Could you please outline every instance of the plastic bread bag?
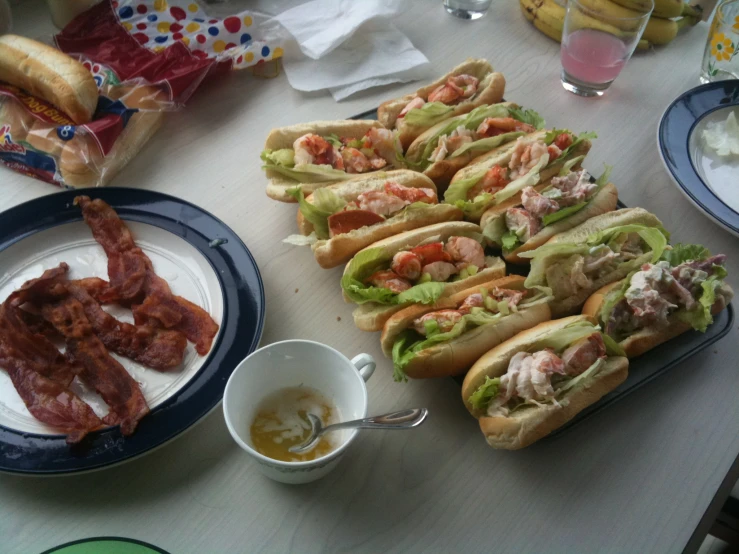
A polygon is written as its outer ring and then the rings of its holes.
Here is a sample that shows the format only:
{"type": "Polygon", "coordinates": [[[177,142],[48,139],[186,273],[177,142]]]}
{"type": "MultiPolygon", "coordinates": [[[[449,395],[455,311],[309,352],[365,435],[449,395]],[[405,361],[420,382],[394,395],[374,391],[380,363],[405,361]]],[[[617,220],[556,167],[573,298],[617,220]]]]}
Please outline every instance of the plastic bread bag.
{"type": "Polygon", "coordinates": [[[146,143],[162,123],[166,112],[180,109],[204,81],[219,73],[234,69],[253,68],[259,71],[265,64],[282,56],[282,49],[275,43],[256,39],[260,26],[267,17],[246,12],[223,18],[208,17],[199,5],[191,1],[166,0],[120,1],[105,0],[76,17],[54,39],[59,50],[77,59],[92,73],[100,94],[93,121],[77,126],[64,113],[42,100],[29,95],[22,90],[0,82],[0,161],[9,168],[54,184],[73,187],[100,186],[107,184],[146,143]]]}

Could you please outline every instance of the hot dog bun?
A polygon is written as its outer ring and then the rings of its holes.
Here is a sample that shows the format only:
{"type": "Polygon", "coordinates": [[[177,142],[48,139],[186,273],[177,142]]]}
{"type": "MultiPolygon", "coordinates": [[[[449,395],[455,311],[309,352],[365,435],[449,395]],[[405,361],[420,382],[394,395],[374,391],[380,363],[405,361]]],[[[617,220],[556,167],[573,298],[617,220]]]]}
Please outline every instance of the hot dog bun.
{"type": "Polygon", "coordinates": [[[520,351],[534,352],[545,347],[545,339],[551,334],[577,322],[584,321],[595,323],[589,316],[578,315],[542,323],[517,335],[492,349],[478,360],[467,373],[462,386],[462,398],[469,412],[479,419],[479,424],[488,444],[496,448],[509,449],[520,449],[542,438],[571,419],[584,408],[592,404],[623,382],[628,374],[628,360],[624,357],[609,357],[604,367],[591,377],[585,379],[558,398],[560,406],[549,404],[534,406],[514,412],[507,416],[488,416],[483,411],[474,409],[469,402],[469,398],[485,381],[486,377],[494,378],[506,374],[511,358],[520,351]]]}
{"type": "MultiPolygon", "coordinates": [[[[522,308],[503,317],[496,322],[477,327],[448,342],[438,344],[418,352],[416,357],[403,369],[407,376],[414,378],[425,378],[451,376],[462,374],[481,356],[491,348],[512,337],[522,331],[550,318],[550,310],[546,302],[527,308],[522,308]]],[[[479,292],[481,287],[491,289],[496,287],[517,290],[524,290],[524,277],[515,275],[491,280],[476,286],[465,289],[448,297],[439,299],[435,305],[416,304],[403,309],[391,316],[384,325],[381,340],[382,350],[387,357],[391,357],[393,346],[399,334],[412,326],[414,320],[427,313],[443,309],[457,309],[460,303],[470,295],[479,292]]]]}
{"type": "MultiPolygon", "coordinates": [[[[275,129],[270,132],[265,142],[264,148],[275,150],[288,148],[292,149],[295,141],[302,136],[310,133],[322,136],[335,134],[341,137],[362,138],[371,128],[382,128],[381,124],[374,120],[335,120],[333,121],[318,121],[294,125],[275,129]]],[[[341,181],[332,181],[309,183],[302,183],[287,177],[271,169],[266,169],[266,174],[269,179],[266,192],[269,197],[275,200],[291,203],[297,202],[287,191],[300,184],[306,196],[318,188],[334,184],[341,181]]],[[[352,174],[347,174],[347,179],[351,178],[352,174]]]]}
{"type": "MultiPolygon", "coordinates": [[[[439,223],[401,233],[397,235],[379,241],[363,250],[378,248],[383,250],[382,255],[376,259],[390,261],[396,252],[414,247],[427,240],[438,240],[443,241],[452,236],[466,236],[479,235],[481,231],[478,225],[461,221],[439,223]]],[[[353,313],[355,325],[361,330],[370,331],[380,331],[389,317],[408,305],[385,305],[372,302],[368,302],[358,306],[353,313]]],[[[477,274],[462,280],[446,283],[442,297],[449,296],[467,288],[505,275],[505,265],[502,259],[495,257],[490,266],[480,270],[477,274]]],[[[345,302],[351,302],[350,298],[343,292],[345,302]]],[[[344,276],[349,270],[351,261],[344,270],[344,276]]]]}
{"type": "Polygon", "coordinates": [[[48,101],[67,115],[77,124],[83,124],[91,121],[98,99],[98,89],[90,72],[78,61],[52,47],[33,40],[15,35],[2,35],[0,39],[0,80],[23,89],[33,95],[48,101]]]}
{"type": "MultiPolygon", "coordinates": [[[[319,240],[311,247],[315,257],[321,267],[330,268],[347,262],[360,250],[378,241],[405,231],[441,222],[462,220],[462,211],[455,207],[447,204],[435,204],[423,209],[405,210],[400,214],[389,217],[383,222],[343,233],[326,240],[319,240]]],[[[407,170],[396,170],[387,172],[379,172],[345,181],[328,187],[336,194],[348,202],[355,201],[361,193],[376,190],[384,190],[384,184],[389,180],[407,187],[418,188],[427,188],[436,191],[434,184],[422,174],[407,170]]],[[[312,225],[299,210],[296,218],[301,234],[308,235],[314,230],[312,225]]],[[[305,200],[312,203],[314,195],[310,194],[305,200]]]]}
{"type": "MultiPolygon", "coordinates": [[[[441,188],[445,189],[455,174],[461,169],[466,166],[476,157],[480,156],[480,151],[475,152],[469,151],[456,156],[432,163],[424,170],[424,174],[433,180],[435,184],[441,188]]],[[[467,117],[467,113],[441,122],[428,129],[413,141],[406,151],[406,160],[410,163],[418,163],[429,140],[443,128],[450,124],[452,120],[461,122],[467,117]]],[[[517,103],[503,102],[497,105],[514,108],[518,107],[517,103]]]]}
{"type": "MultiPolygon", "coordinates": [[[[584,208],[570,216],[545,227],[527,241],[511,252],[503,252],[503,256],[507,262],[520,264],[529,263],[528,259],[519,257],[519,254],[539,247],[555,236],[579,225],[591,218],[616,209],[618,201],[618,193],[614,184],[608,183],[601,188],[584,208]]],[[[494,206],[486,211],[482,216],[480,225],[484,230],[487,225],[493,225],[497,219],[504,218],[508,207],[502,210],[500,206],[494,206]]]]}
{"type": "MultiPolygon", "coordinates": [[[[658,328],[650,327],[635,331],[619,343],[624,350],[628,358],[634,358],[661,344],[666,342],[693,328],[690,324],[679,319],[677,313],[672,313],[668,318],[668,326],[658,328]]],[[[606,322],[601,320],[600,313],[606,297],[610,291],[622,286],[623,280],[602,287],[590,296],[583,306],[582,313],[596,319],[604,329],[606,322]]],[[[713,316],[719,313],[726,307],[733,297],[733,290],[727,285],[726,295],[718,294],[716,300],[711,309],[713,316]]]]}
{"type": "MultiPolygon", "coordinates": [[[[640,224],[651,227],[663,227],[661,222],[656,216],[641,208],[627,208],[598,215],[567,231],[554,236],[546,244],[583,244],[591,234],[613,227],[630,224],[640,224]]],[[[651,260],[652,256],[651,250],[631,260],[620,263],[614,270],[600,276],[592,282],[591,286],[579,289],[577,293],[566,298],[555,298],[550,304],[554,317],[560,317],[578,311],[590,295],[603,286],[622,279],[632,271],[651,260]]],[[[539,283],[543,278],[547,267],[562,257],[555,254],[532,259],[532,269],[527,280],[527,287],[539,283]]],[[[524,258],[532,258],[533,251],[521,253],[524,258]]]]}
{"type": "Polygon", "coordinates": [[[493,68],[486,59],[468,59],[435,81],[426,86],[420,88],[413,94],[409,94],[397,99],[390,100],[381,104],[378,109],[378,119],[382,125],[389,129],[398,128],[402,145],[405,150],[427,127],[409,124],[404,118],[398,120],[398,116],[401,112],[414,98],[419,97],[426,101],[431,93],[440,86],[446,83],[450,77],[465,74],[474,76],[480,80],[478,91],[471,100],[465,100],[453,106],[450,117],[467,113],[479,105],[499,103],[503,97],[505,86],[505,80],[502,74],[493,72],[493,68]]]}
{"type": "MultiPolygon", "coordinates": [[[[518,140],[505,144],[472,160],[468,165],[457,172],[451,180],[450,187],[459,181],[472,177],[497,165],[506,166],[510,163],[515,148],[518,140]]],[[[561,157],[549,164],[540,171],[539,184],[533,187],[538,191],[546,187],[552,177],[557,176],[568,159],[587,155],[592,145],[589,140],[585,140],[575,146],[566,159],[561,157]]],[[[504,201],[494,205],[499,210],[504,211],[521,203],[521,191],[504,201]]],[[[547,132],[546,130],[541,130],[519,138],[521,143],[528,144],[543,139],[547,132]]],[[[480,222],[478,218],[468,214],[468,221],[480,222]]],[[[571,168],[574,170],[579,168],[583,160],[581,160],[571,168]]]]}
{"type": "Polygon", "coordinates": [[[100,186],[109,183],[125,165],[133,158],[160,126],[164,118],[164,112],[139,112],[132,115],[123,131],[108,154],[104,158],[97,144],[90,135],[82,132],[76,134],[74,138],[66,143],[62,150],[59,166],[62,177],[67,185],[74,187],[100,186]]]}

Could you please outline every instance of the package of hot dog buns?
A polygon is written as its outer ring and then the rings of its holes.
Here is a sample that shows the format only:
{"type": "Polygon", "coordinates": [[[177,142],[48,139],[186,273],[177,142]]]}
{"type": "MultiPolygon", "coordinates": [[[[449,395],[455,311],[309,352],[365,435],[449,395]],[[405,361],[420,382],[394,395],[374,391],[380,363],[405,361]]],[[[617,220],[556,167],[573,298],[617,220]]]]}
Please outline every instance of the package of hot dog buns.
{"type": "Polygon", "coordinates": [[[262,65],[282,56],[282,48],[258,39],[260,16],[246,12],[220,19],[209,18],[196,2],[176,0],[103,1],[74,18],[54,39],[54,46],[16,35],[0,35],[0,162],[9,168],[56,185],[75,187],[106,185],[145,144],[161,125],[166,112],[181,108],[204,81],[218,73],[262,65]]]}

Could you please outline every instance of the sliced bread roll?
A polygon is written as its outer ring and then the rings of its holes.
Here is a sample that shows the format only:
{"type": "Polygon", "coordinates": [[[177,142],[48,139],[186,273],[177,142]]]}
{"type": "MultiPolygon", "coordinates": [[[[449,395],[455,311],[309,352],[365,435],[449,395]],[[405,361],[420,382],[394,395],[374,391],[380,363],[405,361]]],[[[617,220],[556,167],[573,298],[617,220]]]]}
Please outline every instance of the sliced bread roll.
{"type": "MultiPolygon", "coordinates": [[[[487,75],[493,72],[493,69],[487,60],[470,58],[455,67],[449,72],[443,75],[431,83],[425,86],[420,88],[414,93],[409,94],[402,97],[384,102],[378,107],[378,119],[383,126],[389,129],[395,127],[398,116],[408,103],[418,96],[426,102],[430,93],[440,86],[446,83],[450,77],[465,74],[472,75],[481,80],[487,75]]],[[[461,111],[455,115],[459,115],[470,111],[475,108],[473,106],[465,111],[461,111]]]]}
{"type": "MultiPolygon", "coordinates": [[[[385,183],[391,181],[406,187],[417,188],[425,188],[437,191],[435,184],[422,174],[409,170],[392,170],[390,171],[382,171],[356,176],[348,180],[325,187],[347,202],[356,201],[361,194],[371,191],[383,191],[385,183]]],[[[299,232],[304,235],[310,235],[314,230],[313,226],[299,210],[296,217],[299,232]]],[[[306,195],[306,201],[313,204],[314,200],[313,193],[306,195]]]]}
{"type": "Polygon", "coordinates": [[[608,359],[603,367],[594,375],[575,385],[558,399],[559,405],[550,404],[514,412],[508,416],[484,416],[479,419],[480,428],[488,444],[494,448],[514,450],[523,448],[546,436],[569,421],[585,408],[596,402],[626,380],[628,373],[628,360],[624,357],[614,357],[608,359]]]}
{"type": "Polygon", "coordinates": [[[9,34],[0,36],[0,80],[23,89],[32,95],[46,100],[67,115],[78,125],[90,122],[97,106],[98,90],[92,75],[79,61],[50,46],[24,37],[9,34]]]}
{"type": "MultiPolygon", "coordinates": [[[[331,121],[317,121],[284,127],[272,130],[266,139],[264,148],[274,150],[292,148],[295,141],[302,136],[310,133],[322,136],[335,134],[341,137],[362,138],[371,128],[382,128],[381,124],[374,120],[333,120],[331,121]]],[[[302,183],[287,177],[271,169],[266,169],[266,174],[269,179],[266,192],[269,197],[275,200],[291,203],[297,202],[287,191],[300,184],[306,196],[317,189],[341,181],[304,182],[302,183]]],[[[350,179],[353,175],[347,174],[346,179],[350,179]]]]}
{"type": "MultiPolygon", "coordinates": [[[[677,312],[668,316],[668,325],[664,327],[649,327],[635,331],[619,343],[629,359],[634,358],[692,329],[691,324],[680,319],[677,312]]],[[[606,297],[610,291],[621,287],[624,281],[617,281],[601,288],[591,295],[583,306],[582,313],[596,319],[604,329],[607,322],[601,321],[600,312],[606,297]]],[[[733,297],[733,291],[728,285],[725,294],[718,294],[715,302],[711,309],[713,316],[719,313],[726,307],[733,297]]]]}
{"type": "Polygon", "coordinates": [[[517,335],[493,348],[476,362],[467,374],[462,387],[462,399],[471,414],[479,419],[479,424],[488,444],[496,448],[509,449],[520,449],[542,438],[571,419],[586,407],[595,402],[623,382],[628,374],[628,360],[624,357],[609,357],[603,367],[591,377],[583,380],[558,398],[559,405],[546,404],[515,411],[507,416],[489,416],[483,411],[474,409],[469,402],[470,396],[489,378],[499,377],[505,374],[513,356],[519,352],[535,352],[546,347],[546,339],[552,334],[565,328],[574,323],[585,322],[596,323],[589,316],[578,315],[542,323],[517,335]]]}
{"type": "MultiPolygon", "coordinates": [[[[403,250],[408,250],[426,241],[444,241],[453,236],[479,236],[481,232],[479,225],[461,221],[453,221],[434,224],[402,233],[377,242],[363,250],[378,248],[383,250],[382,254],[377,257],[377,263],[385,263],[389,264],[396,253],[403,250]]],[[[386,305],[373,302],[368,302],[358,306],[353,313],[355,325],[360,329],[368,331],[380,331],[389,317],[406,306],[402,304],[386,305]]],[[[492,263],[474,275],[462,280],[446,283],[443,296],[448,296],[465,289],[505,275],[505,264],[501,258],[486,258],[492,263]]],[[[352,301],[344,291],[343,294],[346,303],[352,301]]],[[[346,276],[351,265],[351,261],[345,268],[344,275],[346,276]]],[[[362,275],[363,278],[368,277],[370,272],[366,275],[362,275]]]]}
{"type": "MultiPolygon", "coordinates": [[[[608,183],[601,188],[584,208],[570,216],[545,227],[516,249],[509,252],[504,251],[503,255],[506,261],[518,264],[529,263],[528,259],[519,257],[520,253],[526,252],[537,248],[545,243],[555,236],[579,225],[593,217],[615,210],[618,202],[618,193],[614,184],[608,183]]],[[[497,220],[505,217],[506,212],[511,206],[504,207],[494,206],[486,211],[482,216],[480,225],[484,229],[489,225],[495,225],[497,220]]]]}
{"type": "MultiPolygon", "coordinates": [[[[495,322],[477,327],[448,342],[433,345],[417,353],[404,369],[405,374],[412,378],[428,378],[459,375],[463,373],[481,356],[493,347],[523,331],[550,318],[550,309],[545,302],[528,308],[524,307],[501,318],[495,322]]],[[[388,357],[392,356],[393,345],[401,333],[412,326],[414,320],[430,312],[446,309],[456,309],[468,296],[479,292],[481,287],[489,289],[498,288],[524,290],[524,277],[515,275],[494,279],[466,289],[445,298],[441,298],[435,305],[413,305],[399,311],[388,319],[383,329],[381,340],[382,352],[388,357]]]]}

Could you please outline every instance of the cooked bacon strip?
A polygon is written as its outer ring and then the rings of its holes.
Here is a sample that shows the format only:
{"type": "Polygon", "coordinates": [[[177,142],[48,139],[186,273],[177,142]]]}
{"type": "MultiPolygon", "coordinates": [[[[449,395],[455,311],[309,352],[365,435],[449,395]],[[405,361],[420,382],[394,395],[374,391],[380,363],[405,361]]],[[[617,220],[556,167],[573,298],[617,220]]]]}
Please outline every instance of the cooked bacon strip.
{"type": "Polygon", "coordinates": [[[109,283],[103,279],[95,277],[90,277],[70,281],[74,284],[85,289],[90,296],[98,302],[102,302],[101,297],[105,296],[110,287],[109,283]]]}
{"type": "MultiPolygon", "coordinates": [[[[26,325],[21,314],[21,310],[12,305],[18,295],[14,292],[0,307],[0,365],[7,371],[16,390],[31,414],[40,421],[56,428],[67,434],[67,443],[77,443],[90,431],[99,428],[102,423],[89,406],[71,391],[67,387],[73,378],[76,368],[43,336],[32,332],[26,325]]],[[[58,268],[45,273],[53,275],[63,274],[67,268],[58,268]]]]}
{"type": "Polygon", "coordinates": [[[166,328],[180,331],[195,345],[198,353],[204,355],[208,352],[219,327],[206,311],[183,298],[173,295],[166,281],[157,276],[149,259],[141,249],[135,245],[130,231],[112,208],[100,199],[91,200],[88,196],[77,196],[73,202],[81,207],[84,218],[95,238],[107,253],[110,289],[100,296],[100,301],[117,301],[132,307],[136,324],[156,323],[166,328]]]}
{"type": "Polygon", "coordinates": [[[156,328],[149,325],[133,325],[118,320],[103,310],[86,289],[70,281],[66,286],[67,290],[83,307],[85,314],[97,336],[108,349],[116,353],[129,358],[154,369],[169,369],[180,365],[183,359],[187,341],[184,335],[178,331],[156,328]]]}
{"type": "Polygon", "coordinates": [[[13,351],[12,346],[0,339],[0,365],[7,371],[16,390],[33,416],[40,421],[61,431],[67,435],[66,442],[72,444],[81,441],[86,434],[102,426],[102,422],[90,407],[68,388],[36,372],[18,353],[13,351]]]}
{"type": "Polygon", "coordinates": [[[132,434],[141,418],[149,412],[149,408],[137,383],[121,365],[110,355],[101,341],[95,335],[80,302],[71,296],[65,295],[65,289],[62,284],[53,292],[61,297],[57,301],[44,304],[41,309],[44,317],[65,337],[68,350],[74,359],[81,366],[80,379],[99,393],[110,408],[109,414],[102,419],[108,425],[120,424],[122,434],[126,436],[132,434]]]}
{"type": "Polygon", "coordinates": [[[66,263],[57,268],[45,272],[41,278],[28,281],[19,289],[11,294],[0,307],[0,332],[5,343],[11,346],[17,358],[25,361],[26,366],[44,376],[57,382],[65,387],[73,380],[75,374],[78,370],[71,361],[56,348],[45,336],[30,329],[25,321],[24,314],[17,306],[25,302],[25,297],[30,289],[39,282],[44,283],[64,274],[67,270],[66,263]]]}

